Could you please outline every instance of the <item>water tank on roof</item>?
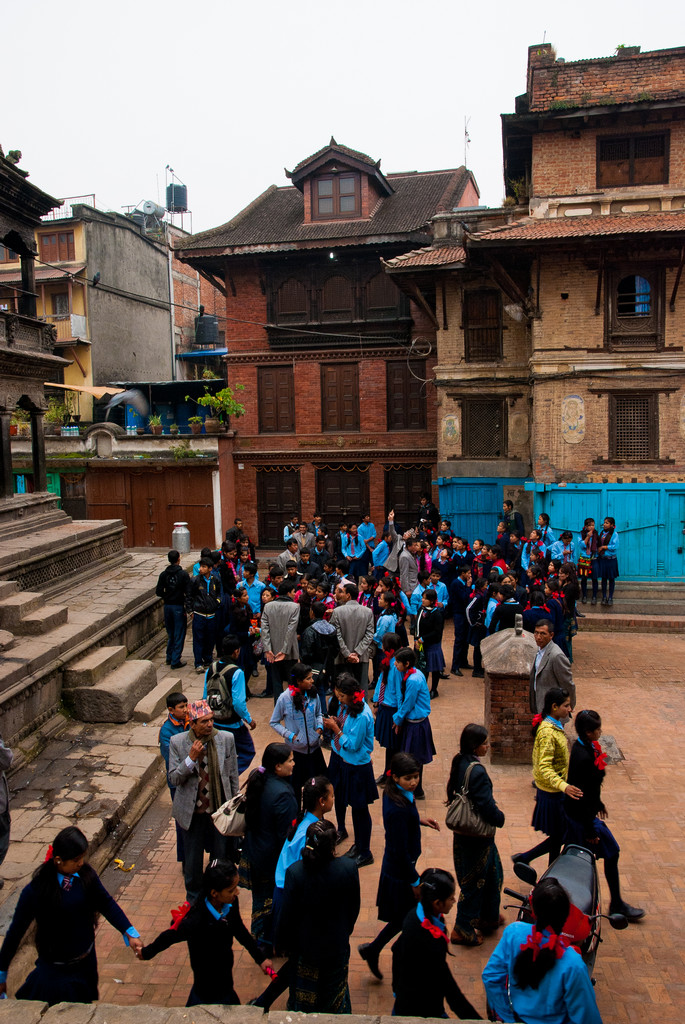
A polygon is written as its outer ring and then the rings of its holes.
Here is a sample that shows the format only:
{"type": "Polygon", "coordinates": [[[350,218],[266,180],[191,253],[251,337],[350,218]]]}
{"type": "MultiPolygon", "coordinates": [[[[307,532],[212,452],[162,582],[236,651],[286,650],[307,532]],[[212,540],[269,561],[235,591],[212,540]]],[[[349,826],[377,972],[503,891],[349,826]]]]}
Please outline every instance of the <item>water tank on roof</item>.
{"type": "Polygon", "coordinates": [[[135,210],[128,214],[130,218],[138,227],[143,228],[145,227],[145,215],[141,211],[135,210]]]}
{"type": "Polygon", "coordinates": [[[176,213],[184,213],[188,211],[187,198],[187,187],[181,184],[173,183],[166,186],[166,207],[169,212],[176,213]]]}
{"type": "Polygon", "coordinates": [[[151,217],[149,216],[155,217],[161,220],[165,214],[165,209],[152,201],[145,201],[142,205],[143,212],[146,216],[151,217]]]}
{"type": "Polygon", "coordinates": [[[205,348],[216,346],[218,342],[218,334],[219,330],[218,321],[218,317],[214,315],[203,315],[195,318],[195,342],[198,347],[205,348]]]}

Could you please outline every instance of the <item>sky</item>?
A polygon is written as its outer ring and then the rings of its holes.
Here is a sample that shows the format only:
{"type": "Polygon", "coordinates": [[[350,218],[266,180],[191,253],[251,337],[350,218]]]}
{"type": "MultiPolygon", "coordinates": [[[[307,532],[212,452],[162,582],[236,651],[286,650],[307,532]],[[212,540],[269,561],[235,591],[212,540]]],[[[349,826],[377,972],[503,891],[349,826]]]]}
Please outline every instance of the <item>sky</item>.
{"type": "Polygon", "coordinates": [[[528,45],[548,41],[566,61],[613,54],[618,44],[641,45],[643,51],[685,44],[685,15],[677,2],[652,0],[647,11],[642,0],[614,4],[577,0],[574,5],[486,0],[465,5],[448,0],[302,0],[297,5],[274,0],[181,2],[177,0],[123,0],[101,7],[78,0],[59,6],[52,0],[26,0],[3,10],[3,76],[6,88],[0,111],[0,143],[6,151],[19,148],[32,183],[58,198],[95,193],[97,206],[118,211],[150,199],[163,205],[169,165],[187,188],[191,216],[184,217],[185,230],[200,231],[226,222],[271,184],[288,185],[284,171],[328,143],[330,138],[382,160],[382,171],[431,170],[461,166],[465,152],[465,119],[470,139],[466,161],[480,186],[482,204],[498,207],[503,197],[500,113],[513,111],[515,96],[524,92],[528,45]]]}

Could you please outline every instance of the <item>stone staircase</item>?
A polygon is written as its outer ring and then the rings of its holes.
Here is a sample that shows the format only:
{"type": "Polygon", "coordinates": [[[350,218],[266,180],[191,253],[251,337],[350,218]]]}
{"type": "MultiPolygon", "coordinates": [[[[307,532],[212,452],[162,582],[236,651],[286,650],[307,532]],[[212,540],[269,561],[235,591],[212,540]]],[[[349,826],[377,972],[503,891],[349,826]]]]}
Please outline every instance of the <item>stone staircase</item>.
{"type": "Polygon", "coordinates": [[[47,605],[44,594],[28,591],[20,591],[16,581],[1,581],[0,586],[0,628],[8,630],[16,636],[35,636],[44,634],[67,622],[68,612],[67,606],[47,605]]]}
{"type": "Polygon", "coordinates": [[[645,631],[664,633],[676,633],[685,632],[685,584],[669,582],[622,582],[620,578],[616,584],[613,606],[601,606],[601,583],[596,606],[590,604],[591,587],[587,604],[578,603],[578,610],[584,615],[579,620],[579,629],[597,631],[620,631],[624,632],[645,631]]]}
{"type": "Polygon", "coordinates": [[[166,676],[158,683],[156,670],[151,661],[127,659],[126,646],[98,647],[83,657],[71,662],[62,677],[64,703],[78,719],[85,722],[110,723],[124,723],[133,718],[137,721],[149,721],[156,716],[165,704],[166,694],[180,687],[181,679],[166,676]]]}

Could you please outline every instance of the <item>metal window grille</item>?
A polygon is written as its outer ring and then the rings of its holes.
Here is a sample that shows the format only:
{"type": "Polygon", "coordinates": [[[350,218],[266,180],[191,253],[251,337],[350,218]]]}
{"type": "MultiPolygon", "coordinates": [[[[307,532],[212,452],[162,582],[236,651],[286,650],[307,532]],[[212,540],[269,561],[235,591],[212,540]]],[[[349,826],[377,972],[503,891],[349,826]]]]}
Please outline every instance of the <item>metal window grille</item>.
{"type": "Polygon", "coordinates": [[[650,396],[634,396],[628,397],[614,396],[614,445],[616,458],[626,460],[647,460],[655,457],[654,452],[655,431],[652,427],[652,421],[657,422],[652,415],[652,401],[650,396]]]}
{"type": "Polygon", "coordinates": [[[464,403],[464,455],[469,458],[492,458],[503,457],[505,453],[504,406],[501,401],[469,401],[464,403]]]}

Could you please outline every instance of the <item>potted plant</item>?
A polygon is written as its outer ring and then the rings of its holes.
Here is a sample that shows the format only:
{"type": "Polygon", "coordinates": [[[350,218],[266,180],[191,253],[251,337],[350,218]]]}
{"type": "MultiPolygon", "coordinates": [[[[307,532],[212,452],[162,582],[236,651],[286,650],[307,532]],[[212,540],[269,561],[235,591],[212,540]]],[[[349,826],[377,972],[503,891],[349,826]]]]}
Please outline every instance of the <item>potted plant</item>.
{"type": "Polygon", "coordinates": [[[148,423],[152,434],[157,435],[161,435],[163,431],[161,416],[159,415],[149,415],[148,423]]]}
{"type": "Polygon", "coordinates": [[[169,427],[169,430],[170,434],[176,436],[179,432],[179,428],[177,424],[175,423],[171,423],[169,427]]]}
{"type": "Polygon", "coordinates": [[[24,409],[17,407],[13,412],[10,423],[10,434],[22,436],[27,436],[30,432],[29,422],[30,418],[30,414],[24,409]]]}
{"type": "MultiPolygon", "coordinates": [[[[245,406],[237,401],[232,387],[229,385],[214,394],[210,393],[206,385],[205,392],[199,399],[195,400],[187,395],[186,400],[194,400],[198,406],[205,406],[208,410],[208,415],[205,421],[205,430],[209,433],[217,433],[222,422],[228,423],[230,416],[238,417],[244,414],[245,406]]],[[[235,390],[240,391],[244,390],[244,386],[236,383],[235,390]]]]}
{"type": "Polygon", "coordinates": [[[193,434],[200,434],[202,427],[203,421],[201,417],[197,416],[193,416],[188,419],[189,425],[193,434]]]}
{"type": "Polygon", "coordinates": [[[48,398],[48,405],[44,417],[44,426],[46,434],[56,434],[58,431],[58,427],[64,423],[64,418],[68,413],[65,404],[61,402],[55,397],[48,398]]]}

